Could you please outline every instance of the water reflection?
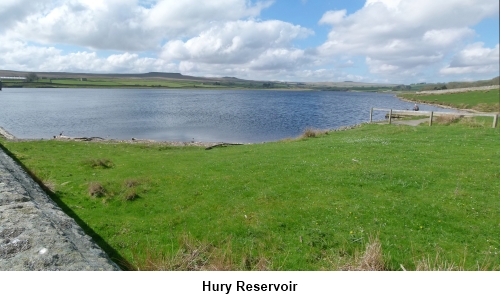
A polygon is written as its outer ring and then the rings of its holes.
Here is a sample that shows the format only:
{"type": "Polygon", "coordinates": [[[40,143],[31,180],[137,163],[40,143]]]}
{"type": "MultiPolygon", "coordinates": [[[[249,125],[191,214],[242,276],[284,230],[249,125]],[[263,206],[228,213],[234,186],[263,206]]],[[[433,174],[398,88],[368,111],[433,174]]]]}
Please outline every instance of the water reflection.
{"type": "MultiPolygon", "coordinates": [[[[237,90],[155,90],[133,89],[4,89],[0,94],[0,125],[16,136],[22,138],[49,138],[63,131],[67,135],[75,137],[82,136],[94,136],[119,139],[139,138],[174,141],[192,141],[257,142],[270,141],[297,136],[307,127],[329,129],[368,121],[370,108],[375,107],[399,109],[411,109],[412,104],[400,100],[389,94],[336,92],[302,92],[257,90],[253,91],[237,90]]],[[[443,111],[443,109],[421,104],[421,110],[443,111]]],[[[384,119],[385,112],[374,112],[374,120],[384,119]]]]}

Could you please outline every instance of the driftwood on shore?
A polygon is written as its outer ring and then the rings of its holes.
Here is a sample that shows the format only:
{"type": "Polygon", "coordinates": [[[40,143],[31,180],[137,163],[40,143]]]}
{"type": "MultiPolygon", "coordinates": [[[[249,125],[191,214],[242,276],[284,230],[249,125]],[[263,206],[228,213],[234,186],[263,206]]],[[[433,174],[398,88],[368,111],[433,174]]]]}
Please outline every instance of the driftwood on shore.
{"type": "Polygon", "coordinates": [[[60,140],[65,140],[82,141],[105,141],[106,139],[99,137],[70,137],[61,135],[59,136],[54,136],[53,139],[60,140]]]}
{"type": "Polygon", "coordinates": [[[216,144],[212,146],[210,146],[204,149],[206,150],[210,150],[216,147],[235,146],[233,145],[244,145],[240,143],[219,143],[221,144],[216,144]]]}

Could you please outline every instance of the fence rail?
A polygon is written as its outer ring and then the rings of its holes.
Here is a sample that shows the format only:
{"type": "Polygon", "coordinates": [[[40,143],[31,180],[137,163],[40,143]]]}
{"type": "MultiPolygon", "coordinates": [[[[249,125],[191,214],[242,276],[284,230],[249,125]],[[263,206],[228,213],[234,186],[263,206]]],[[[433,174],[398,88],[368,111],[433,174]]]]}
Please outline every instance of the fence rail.
{"type": "Polygon", "coordinates": [[[493,117],[493,122],[492,127],[496,128],[498,124],[499,114],[495,113],[467,113],[445,112],[423,111],[396,110],[381,108],[371,108],[370,113],[370,124],[373,120],[373,111],[384,111],[389,113],[388,123],[391,124],[392,122],[393,114],[408,116],[429,116],[429,125],[432,126],[432,120],[434,116],[454,115],[462,117],[493,117]]]}

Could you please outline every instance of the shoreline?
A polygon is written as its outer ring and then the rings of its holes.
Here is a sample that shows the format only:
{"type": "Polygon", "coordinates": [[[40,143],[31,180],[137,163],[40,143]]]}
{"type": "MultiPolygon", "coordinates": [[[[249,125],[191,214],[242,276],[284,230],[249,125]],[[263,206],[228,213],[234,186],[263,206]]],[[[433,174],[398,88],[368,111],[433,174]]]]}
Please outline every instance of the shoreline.
{"type": "MultiPolygon", "coordinates": [[[[293,139],[301,139],[302,134],[294,138],[285,138],[274,141],[269,141],[250,143],[219,142],[189,141],[190,142],[180,141],[160,141],[149,139],[143,139],[131,138],[130,140],[118,139],[107,139],[99,137],[71,137],[62,135],[58,136],[54,136],[51,139],[37,138],[32,139],[18,138],[11,134],[6,130],[0,126],[0,136],[9,141],[16,142],[39,141],[50,141],[54,140],[59,141],[85,142],[102,143],[116,143],[139,144],[153,144],[178,147],[202,147],[209,149],[219,146],[236,145],[249,145],[270,143],[283,141],[293,139]]],[[[345,131],[357,128],[364,124],[370,122],[363,122],[358,124],[343,126],[332,129],[314,129],[325,132],[334,132],[345,131]]]]}
{"type": "Polygon", "coordinates": [[[459,111],[459,113],[489,113],[487,112],[481,112],[476,110],[470,109],[462,109],[450,106],[439,104],[434,103],[430,103],[416,99],[408,99],[398,95],[394,96],[405,102],[411,103],[416,104],[414,103],[421,104],[430,105],[445,109],[453,109],[459,111]]]}

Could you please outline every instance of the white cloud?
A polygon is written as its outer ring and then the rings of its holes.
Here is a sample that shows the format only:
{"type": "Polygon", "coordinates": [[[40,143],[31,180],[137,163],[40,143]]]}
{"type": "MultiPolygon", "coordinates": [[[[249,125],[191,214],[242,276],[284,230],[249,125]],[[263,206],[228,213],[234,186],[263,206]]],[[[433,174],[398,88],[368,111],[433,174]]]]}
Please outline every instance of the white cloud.
{"type": "Polygon", "coordinates": [[[475,25],[484,18],[498,15],[499,7],[498,1],[484,0],[403,0],[368,0],[363,8],[351,15],[343,16],[340,11],[326,12],[320,22],[333,25],[327,41],[317,49],[322,56],[331,57],[348,54],[352,56],[365,56],[370,72],[387,76],[398,77],[403,74],[413,75],[419,72],[424,68],[434,66],[442,61],[445,57],[458,49],[468,40],[472,39],[476,33],[468,26],[475,25]]]}
{"type": "Polygon", "coordinates": [[[210,74],[214,76],[237,76],[245,78],[268,78],[278,74],[284,70],[291,71],[314,63],[314,57],[304,50],[293,47],[293,41],[314,34],[311,30],[285,22],[274,20],[269,21],[242,20],[221,24],[215,24],[195,37],[184,42],[180,40],[175,40],[167,42],[162,50],[161,58],[170,61],[180,61],[180,71],[199,75],[210,74]]]}
{"type": "Polygon", "coordinates": [[[50,3],[50,0],[41,0],[37,1],[25,0],[2,0],[0,3],[0,34],[5,31],[13,27],[20,22],[25,21],[27,17],[44,9],[45,6],[50,3]]]}
{"type": "Polygon", "coordinates": [[[222,0],[203,1],[187,0],[179,1],[167,0],[155,1],[119,0],[96,1],[86,0],[74,0],[59,2],[51,2],[37,12],[29,14],[3,37],[18,48],[8,47],[0,64],[17,70],[34,69],[50,71],[117,72],[177,71],[202,75],[213,74],[235,73],[246,78],[253,72],[271,74],[277,70],[293,70],[313,60],[307,51],[293,47],[293,41],[314,34],[311,30],[279,20],[260,21],[255,19],[263,9],[271,5],[272,1],[222,0]],[[42,46],[56,43],[80,46],[80,51],[66,54],[60,49],[42,46]],[[97,49],[116,49],[121,53],[103,57],[98,54],[97,49]],[[139,54],[143,49],[158,52],[158,57],[141,58],[139,54]],[[30,46],[33,42],[40,46],[30,46]]]}
{"type": "Polygon", "coordinates": [[[269,56],[277,51],[287,56],[291,59],[300,55],[303,51],[292,48],[292,41],[298,38],[303,38],[313,33],[310,30],[281,21],[269,21],[259,22],[251,20],[247,21],[236,21],[214,26],[201,33],[197,36],[184,42],[180,40],[174,40],[167,43],[163,48],[161,57],[170,60],[175,60],[219,64],[244,64],[252,62],[262,56],[269,56]]]}
{"type": "MultiPolygon", "coordinates": [[[[210,26],[210,22],[223,22],[259,16],[261,10],[271,5],[272,1],[259,1],[255,3],[244,0],[214,0],[208,1],[186,0],[161,0],[150,3],[150,7],[141,6],[137,0],[109,0],[105,1],[73,0],[64,2],[54,1],[36,10],[29,10],[30,14],[12,28],[18,38],[27,39],[40,43],[59,43],[75,45],[97,49],[119,50],[124,51],[153,50],[158,48],[162,40],[176,38],[193,36],[210,26]]],[[[6,6],[5,15],[12,11],[20,11],[17,6],[6,6]]],[[[31,6],[31,2],[25,6],[31,6]]]]}
{"type": "Polygon", "coordinates": [[[157,58],[147,58],[141,57],[137,54],[127,53],[111,55],[107,57],[101,57],[95,52],[81,51],[71,53],[64,55],[61,50],[54,47],[47,47],[30,45],[24,42],[13,40],[0,36],[0,63],[1,69],[28,71],[33,70],[37,71],[66,72],[95,72],[100,73],[123,72],[148,72],[152,71],[175,72],[179,70],[176,64],[157,58]]]}
{"type": "Polygon", "coordinates": [[[486,74],[494,76],[494,75],[498,76],[500,59],[499,43],[493,48],[485,48],[483,43],[478,42],[467,46],[467,47],[454,56],[450,64],[440,70],[440,73],[444,75],[469,74],[486,74]]]}
{"type": "Polygon", "coordinates": [[[320,18],[319,24],[326,24],[335,25],[341,23],[345,17],[347,13],[348,12],[344,9],[345,10],[333,11],[329,11],[325,13],[321,19],[320,18]]]}

